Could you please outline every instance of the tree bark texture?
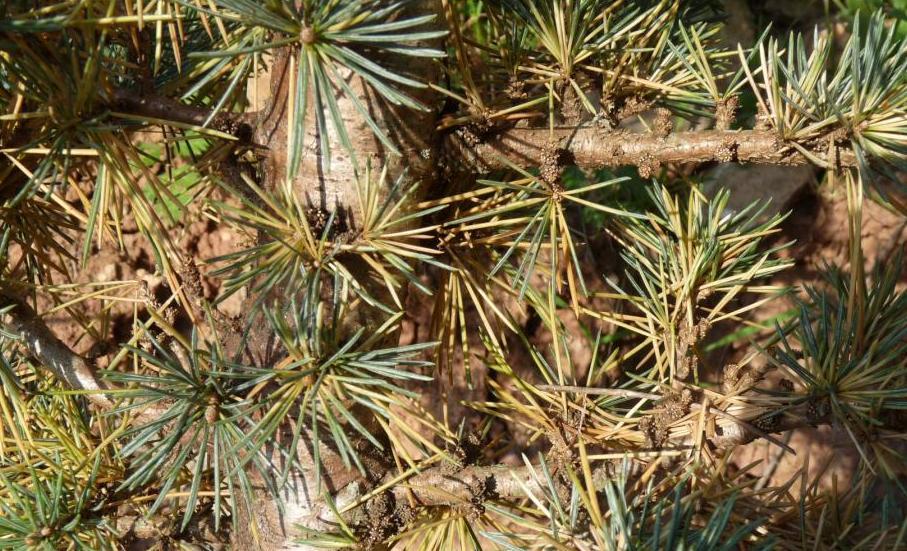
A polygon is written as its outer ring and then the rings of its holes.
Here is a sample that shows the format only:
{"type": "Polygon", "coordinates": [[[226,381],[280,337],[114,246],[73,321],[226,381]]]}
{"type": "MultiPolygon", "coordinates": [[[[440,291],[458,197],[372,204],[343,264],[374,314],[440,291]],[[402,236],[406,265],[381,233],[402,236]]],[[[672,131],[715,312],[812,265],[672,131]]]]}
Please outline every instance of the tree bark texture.
{"type": "MultiPolygon", "coordinates": [[[[587,169],[630,165],[652,170],[665,163],[735,162],[780,165],[801,165],[811,163],[809,159],[792,145],[781,140],[776,132],[769,130],[750,130],[728,131],[715,130],[678,132],[664,135],[616,130],[608,130],[592,127],[572,128],[514,128],[489,137],[478,143],[470,143],[457,133],[449,133],[444,139],[444,150],[447,157],[467,166],[474,172],[483,173],[508,167],[504,160],[522,167],[540,166],[544,151],[554,143],[567,154],[562,162],[587,169]]],[[[853,167],[857,164],[852,150],[833,145],[829,151],[828,142],[806,148],[810,153],[833,166],[853,167]]]]}
{"type": "MultiPolygon", "coordinates": [[[[429,88],[402,90],[429,108],[423,112],[388,104],[361,79],[347,71],[340,73],[376,123],[390,138],[402,155],[390,153],[375,136],[349,97],[334,90],[339,110],[355,151],[355,161],[344,147],[329,121],[327,127],[331,159],[321,150],[313,98],[309,97],[300,167],[297,175],[290,181],[294,191],[305,203],[337,215],[338,222],[348,228],[357,228],[361,214],[355,178],[364,176],[364,165],[370,163],[373,180],[386,167],[390,186],[403,174],[407,186],[419,186],[423,193],[434,178],[438,144],[436,129],[441,97],[429,88]]],[[[324,519],[332,517],[321,492],[330,491],[339,506],[357,497],[362,486],[356,473],[345,472],[338,456],[323,444],[318,444],[322,456],[324,484],[321,490],[316,488],[315,467],[309,452],[311,442],[300,442],[299,449],[301,471],[292,476],[283,494],[283,512],[279,512],[276,501],[263,490],[257,493],[252,511],[240,511],[232,538],[234,549],[307,549],[293,541],[301,535],[300,526],[315,529],[325,529],[324,519]]],[[[288,158],[289,118],[288,94],[291,89],[293,52],[285,49],[275,56],[271,77],[271,97],[259,115],[252,141],[268,149],[263,161],[264,187],[273,191],[286,182],[288,158]]],[[[442,65],[435,59],[393,55],[377,61],[391,70],[415,75],[423,82],[438,82],[442,65]]],[[[400,17],[442,13],[440,0],[420,0],[405,7],[400,17]]],[[[268,335],[262,334],[250,339],[256,361],[265,360],[268,335]]],[[[444,20],[439,16],[432,25],[441,29],[444,20]]],[[[438,48],[443,45],[439,42],[420,45],[438,48]]],[[[367,317],[356,323],[369,323],[367,317]]]]}

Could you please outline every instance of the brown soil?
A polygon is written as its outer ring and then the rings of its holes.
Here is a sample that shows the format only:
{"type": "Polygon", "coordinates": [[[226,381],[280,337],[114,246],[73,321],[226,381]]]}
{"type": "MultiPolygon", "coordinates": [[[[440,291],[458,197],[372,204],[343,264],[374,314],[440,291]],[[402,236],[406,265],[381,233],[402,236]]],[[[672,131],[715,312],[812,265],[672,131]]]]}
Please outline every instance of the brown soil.
{"type": "MultiPolygon", "coordinates": [[[[105,294],[109,298],[88,300],[72,309],[62,309],[46,317],[46,322],[63,341],[77,352],[95,359],[98,367],[104,367],[111,353],[131,337],[133,320],[147,319],[146,304],[161,305],[172,295],[166,282],[156,270],[153,250],[145,237],[137,231],[133,220],[126,220],[123,230],[122,245],[106,239],[101,246],[94,244],[84,267],[75,259],[71,259],[66,266],[72,276],[72,283],[82,284],[119,282],[123,284],[118,291],[105,294]]],[[[234,232],[204,217],[197,211],[189,211],[182,223],[170,231],[170,237],[188,257],[195,259],[199,266],[201,295],[210,302],[220,293],[221,281],[208,275],[213,269],[204,261],[239,249],[239,238],[234,232]]],[[[231,318],[240,314],[241,297],[239,293],[217,306],[220,312],[231,318]]],[[[63,302],[69,298],[61,296],[56,302],[41,296],[38,311],[47,311],[56,303],[63,302]]],[[[18,255],[14,248],[11,257],[14,264],[18,255]]],[[[65,281],[58,272],[54,277],[61,281],[65,281]]],[[[177,322],[186,322],[178,317],[177,322]]]]}
{"type": "MultiPolygon", "coordinates": [[[[797,430],[790,434],[788,444],[798,452],[795,456],[785,452],[773,444],[761,439],[737,448],[733,457],[740,468],[755,461],[762,461],[751,472],[757,476],[766,475],[768,486],[777,486],[800,474],[802,469],[808,469],[808,480],[813,480],[826,469],[825,475],[821,479],[821,488],[830,489],[836,484],[838,488],[846,487],[860,465],[860,455],[844,428],[823,427],[797,430]]],[[[793,212],[785,225],[785,239],[798,239],[796,243],[784,255],[797,260],[796,266],[775,278],[779,284],[797,286],[822,284],[821,275],[826,265],[834,265],[849,270],[848,247],[848,217],[846,199],[842,191],[825,188],[817,194],[808,194],[792,206],[793,212]]],[[[861,241],[864,255],[864,268],[868,274],[877,263],[893,261],[899,248],[907,254],[903,236],[907,227],[907,220],[872,201],[867,200],[864,205],[861,241]]],[[[777,300],[763,308],[757,315],[763,319],[791,308],[795,303],[792,297],[777,300]]],[[[780,376],[770,371],[769,382],[777,382],[780,376]]],[[[791,489],[796,493],[801,488],[798,480],[791,489]]],[[[902,275],[902,284],[907,284],[907,269],[902,275]]],[[[732,350],[729,355],[741,352],[732,350]]]]}

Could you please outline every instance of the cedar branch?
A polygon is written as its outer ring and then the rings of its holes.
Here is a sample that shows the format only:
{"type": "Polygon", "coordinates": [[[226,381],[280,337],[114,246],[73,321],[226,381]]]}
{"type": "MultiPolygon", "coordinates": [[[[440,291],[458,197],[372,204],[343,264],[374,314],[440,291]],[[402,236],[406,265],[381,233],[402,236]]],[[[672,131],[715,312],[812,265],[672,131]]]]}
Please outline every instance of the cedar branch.
{"type": "Polygon", "coordinates": [[[74,352],[54,334],[31,307],[6,292],[1,292],[0,297],[0,308],[10,308],[2,315],[2,324],[7,331],[19,337],[34,357],[72,390],[88,391],[87,399],[98,406],[107,409],[112,405],[109,399],[101,393],[103,387],[99,384],[93,368],[87,360],[74,352]]]}
{"type": "Polygon", "coordinates": [[[117,110],[139,116],[208,128],[233,135],[242,143],[249,143],[252,139],[252,121],[257,117],[255,113],[240,114],[221,111],[209,121],[212,112],[211,108],[189,105],[171,98],[151,93],[144,93],[116,88],[110,94],[111,107],[117,110]]]}
{"type": "MultiPolygon", "coordinates": [[[[565,163],[588,169],[623,166],[649,166],[670,163],[734,162],[782,165],[803,165],[812,162],[790,143],[783,141],[774,131],[754,130],[721,131],[717,130],[675,132],[666,136],[656,134],[594,128],[570,128],[514,128],[488,138],[480,143],[470,144],[462,134],[455,132],[448,134],[444,145],[447,153],[473,171],[484,172],[508,167],[504,159],[521,167],[542,166],[543,153],[555,143],[567,153],[565,163]]],[[[856,157],[848,147],[835,143],[829,152],[829,141],[820,141],[806,145],[800,144],[816,158],[834,167],[856,167],[856,157]]]]}

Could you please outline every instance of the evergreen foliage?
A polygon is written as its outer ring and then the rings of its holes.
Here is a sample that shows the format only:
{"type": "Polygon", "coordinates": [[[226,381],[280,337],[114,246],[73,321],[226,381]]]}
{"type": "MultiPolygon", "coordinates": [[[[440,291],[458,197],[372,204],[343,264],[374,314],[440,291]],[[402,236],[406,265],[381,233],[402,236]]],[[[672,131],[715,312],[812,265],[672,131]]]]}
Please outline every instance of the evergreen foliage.
{"type": "Polygon", "coordinates": [[[489,549],[899,549],[907,545],[904,439],[907,435],[907,303],[899,255],[866,276],[860,239],[864,195],[907,215],[907,48],[902,9],[838,5],[847,40],[824,30],[784,37],[766,28],[753,47],[723,45],[721,3],[691,0],[0,0],[0,549],[125,549],[136,530],[122,527],[122,518],[167,519],[174,526],[158,545],[189,543],[209,517],[221,538],[259,529],[261,502],[289,515],[305,493],[317,518],[295,518],[295,543],[310,548],[489,549]],[[690,161],[810,163],[847,192],[851,265],[827,267],[822,286],[793,289],[772,284],[771,277],[795,265],[779,236],[785,215],[767,215],[767,202],[732,211],[727,190],[710,195],[675,159],[685,151],[690,161]],[[760,465],[735,466],[733,449],[764,439],[780,453],[795,452],[781,434],[823,424],[845,432],[862,459],[850,485],[830,489],[806,466],[782,486],[769,485],[760,465]],[[79,275],[99,248],[126,248],[130,231],[142,236],[166,292],[157,297],[132,279],[85,283],[79,275]],[[179,245],[181,227],[193,215],[243,236],[241,247],[216,258],[188,258],[179,245]],[[748,349],[733,365],[707,351],[719,323],[748,349]],[[70,343],[98,342],[89,358],[74,353],[47,326],[59,314],[77,330],[70,343]],[[285,104],[258,111],[252,90],[268,72],[285,104]],[[794,316],[757,319],[762,307],[786,294],[799,300],[794,316]],[[434,117],[422,143],[392,122],[417,115],[434,117]],[[347,205],[317,197],[328,179],[343,180],[347,205]],[[219,284],[220,296],[205,300],[197,264],[219,284]],[[613,268],[603,275],[595,246],[613,246],[613,268]],[[218,307],[244,296],[241,317],[228,320],[218,307]],[[585,338],[593,356],[585,367],[569,341],[585,338]],[[614,159],[629,155],[639,177],[616,169],[614,159]],[[125,330],[112,322],[114,309],[131,311],[125,330]],[[425,327],[412,327],[417,309],[427,310],[425,327]],[[426,65],[438,69],[439,80],[419,72],[426,65]],[[635,119],[646,131],[626,130],[635,119]]]}

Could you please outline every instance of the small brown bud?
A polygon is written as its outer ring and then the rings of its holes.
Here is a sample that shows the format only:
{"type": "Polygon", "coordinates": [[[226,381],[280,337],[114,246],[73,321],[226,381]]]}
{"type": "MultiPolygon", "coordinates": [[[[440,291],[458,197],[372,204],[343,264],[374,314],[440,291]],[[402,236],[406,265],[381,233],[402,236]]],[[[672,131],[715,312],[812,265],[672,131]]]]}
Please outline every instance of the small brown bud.
{"type": "Polygon", "coordinates": [[[214,424],[218,420],[219,416],[219,398],[215,395],[211,395],[208,400],[208,405],[205,411],[205,420],[210,424],[214,424]]]}
{"type": "Polygon", "coordinates": [[[305,45],[310,45],[316,42],[317,36],[315,31],[312,27],[304,26],[301,30],[299,35],[301,43],[305,45]]]}

